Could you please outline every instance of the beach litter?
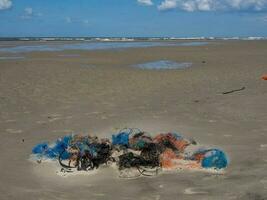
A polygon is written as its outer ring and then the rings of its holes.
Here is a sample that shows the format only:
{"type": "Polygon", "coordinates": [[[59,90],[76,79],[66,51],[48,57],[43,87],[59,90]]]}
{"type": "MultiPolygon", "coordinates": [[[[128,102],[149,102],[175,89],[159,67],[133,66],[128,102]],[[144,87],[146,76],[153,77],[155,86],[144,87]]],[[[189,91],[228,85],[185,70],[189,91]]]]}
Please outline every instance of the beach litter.
{"type": "Polygon", "coordinates": [[[186,139],[178,133],[162,133],[153,137],[148,133],[135,128],[126,128],[113,135],[111,140],[107,138],[99,138],[95,136],[73,134],[57,139],[54,143],[42,142],[33,147],[31,157],[40,164],[45,160],[52,160],[59,164],[61,169],[60,171],[64,173],[72,173],[82,171],[91,171],[97,169],[103,165],[115,166],[118,170],[120,178],[130,178],[142,176],[156,176],[160,171],[191,170],[214,170],[218,171],[223,170],[228,166],[229,161],[225,152],[217,148],[207,148],[199,147],[196,141],[192,139],[186,139]]]}
{"type": "Polygon", "coordinates": [[[262,76],[262,80],[267,80],[267,74],[266,74],[262,76]]]}
{"type": "Polygon", "coordinates": [[[246,89],[246,87],[242,87],[242,88],[232,90],[221,93],[225,95],[226,94],[231,94],[232,93],[241,91],[246,89]]]}

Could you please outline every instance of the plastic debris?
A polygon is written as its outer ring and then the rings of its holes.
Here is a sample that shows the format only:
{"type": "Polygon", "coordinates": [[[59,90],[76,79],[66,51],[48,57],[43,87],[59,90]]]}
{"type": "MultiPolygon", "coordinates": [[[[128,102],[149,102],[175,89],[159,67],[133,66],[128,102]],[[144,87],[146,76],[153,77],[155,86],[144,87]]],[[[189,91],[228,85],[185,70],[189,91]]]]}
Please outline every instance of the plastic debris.
{"type": "Polygon", "coordinates": [[[160,156],[160,160],[161,166],[162,168],[167,170],[186,169],[201,169],[201,165],[199,161],[195,161],[188,159],[187,159],[181,155],[178,154],[178,155],[171,149],[166,149],[160,156]]]}
{"type": "Polygon", "coordinates": [[[196,158],[192,160],[198,160],[196,161],[201,162],[201,166],[204,168],[214,168],[219,169],[226,168],[228,164],[227,158],[224,152],[218,149],[209,149],[201,152],[197,152],[194,156],[196,158]]]}
{"type": "Polygon", "coordinates": [[[246,89],[246,87],[242,87],[242,88],[232,90],[221,93],[225,95],[226,94],[231,94],[232,93],[241,91],[246,89]]]}
{"type": "Polygon", "coordinates": [[[175,150],[182,153],[187,146],[190,145],[190,142],[186,140],[181,136],[175,133],[168,133],[166,134],[160,134],[156,136],[153,140],[153,141],[161,146],[161,148],[165,149],[168,148],[175,150]]]}
{"type": "Polygon", "coordinates": [[[262,80],[267,80],[267,74],[266,74],[262,76],[262,80]]]}
{"type": "Polygon", "coordinates": [[[48,148],[48,143],[41,143],[39,144],[34,147],[33,146],[32,153],[35,154],[46,154],[46,152],[49,147],[48,148]]]}
{"type": "Polygon", "coordinates": [[[184,150],[189,150],[191,146],[196,146],[197,143],[192,139],[189,140],[176,133],[161,133],[152,138],[149,134],[138,129],[127,129],[120,130],[117,134],[112,135],[112,142],[108,139],[99,139],[98,137],[79,135],[71,135],[60,138],[51,144],[46,142],[38,144],[31,151],[37,158],[38,163],[41,163],[42,159],[48,159],[57,160],[62,168],[61,172],[87,171],[95,169],[102,165],[107,165],[110,163],[115,163],[120,173],[120,177],[125,177],[129,178],[133,174],[132,177],[142,176],[153,176],[159,173],[159,169],[166,170],[187,169],[191,170],[196,169],[213,169],[218,170],[225,169],[229,164],[227,156],[223,151],[216,148],[199,149],[195,150],[189,154],[184,150]],[[129,171],[135,171],[135,174],[129,171]]]}
{"type": "Polygon", "coordinates": [[[119,134],[115,135],[112,136],[112,144],[115,145],[122,145],[128,147],[129,143],[129,137],[130,133],[124,132],[120,132],[119,134]]]}
{"type": "MultiPolygon", "coordinates": [[[[72,138],[72,136],[66,136],[64,137],[59,139],[53,144],[49,145],[47,142],[36,145],[32,150],[33,155],[34,154],[38,154],[39,156],[48,158],[53,159],[57,159],[59,155],[69,147],[69,143],[72,138]]],[[[65,158],[63,159],[67,159],[69,158],[69,154],[68,153],[64,153],[64,155],[61,155],[65,158]]]]}

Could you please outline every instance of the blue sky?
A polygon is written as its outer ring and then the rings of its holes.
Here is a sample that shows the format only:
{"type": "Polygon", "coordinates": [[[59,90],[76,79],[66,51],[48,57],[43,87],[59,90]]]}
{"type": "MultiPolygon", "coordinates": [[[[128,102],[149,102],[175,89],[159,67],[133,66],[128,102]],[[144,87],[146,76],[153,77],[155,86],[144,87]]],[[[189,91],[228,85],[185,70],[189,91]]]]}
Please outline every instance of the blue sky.
{"type": "Polygon", "coordinates": [[[244,37],[249,36],[267,36],[267,0],[0,0],[0,36],[4,37],[27,36],[83,36],[106,37],[110,36],[119,37],[151,37],[167,36],[172,37],[195,37],[206,36],[229,37],[240,36],[244,37]]]}

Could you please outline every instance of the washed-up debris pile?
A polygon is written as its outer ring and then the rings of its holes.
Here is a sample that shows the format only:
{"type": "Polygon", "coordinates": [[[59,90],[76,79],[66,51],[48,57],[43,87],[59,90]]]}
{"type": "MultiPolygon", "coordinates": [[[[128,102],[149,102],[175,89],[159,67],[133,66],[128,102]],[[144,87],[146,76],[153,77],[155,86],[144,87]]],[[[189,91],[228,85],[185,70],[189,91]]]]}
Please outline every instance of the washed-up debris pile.
{"type": "Polygon", "coordinates": [[[228,164],[228,160],[226,154],[221,150],[214,148],[198,148],[196,141],[183,138],[181,135],[174,133],[164,133],[151,137],[149,134],[138,129],[129,129],[127,128],[112,136],[112,142],[108,139],[99,139],[98,137],[78,135],[71,135],[60,138],[53,144],[43,143],[36,145],[31,151],[39,163],[47,159],[57,160],[62,167],[61,171],[67,172],[82,171],[88,171],[96,169],[100,166],[115,163],[121,173],[122,176],[128,176],[124,173],[134,168],[138,172],[137,176],[141,175],[148,176],[156,175],[160,169],[166,170],[189,169],[211,169],[220,170],[226,168],[228,164]]]}

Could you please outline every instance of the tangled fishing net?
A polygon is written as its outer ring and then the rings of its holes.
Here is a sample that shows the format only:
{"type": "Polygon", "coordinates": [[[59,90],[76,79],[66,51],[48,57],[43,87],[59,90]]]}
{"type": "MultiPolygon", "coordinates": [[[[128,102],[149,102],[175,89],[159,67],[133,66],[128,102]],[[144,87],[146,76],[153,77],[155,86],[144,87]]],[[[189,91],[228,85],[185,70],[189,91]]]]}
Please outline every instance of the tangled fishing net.
{"type": "Polygon", "coordinates": [[[189,140],[176,133],[162,133],[153,137],[149,134],[138,129],[133,129],[127,128],[122,130],[112,136],[112,140],[105,138],[99,139],[98,137],[87,135],[69,135],[58,139],[52,144],[47,142],[38,144],[32,149],[32,153],[39,164],[46,159],[57,161],[61,167],[61,172],[67,173],[71,173],[75,171],[91,171],[98,168],[102,165],[116,164],[119,171],[119,177],[153,176],[158,174],[160,170],[170,170],[187,169],[191,170],[198,169],[209,169],[220,170],[225,169],[228,165],[228,160],[226,155],[222,150],[215,148],[198,148],[197,142],[193,140],[189,140]]]}

